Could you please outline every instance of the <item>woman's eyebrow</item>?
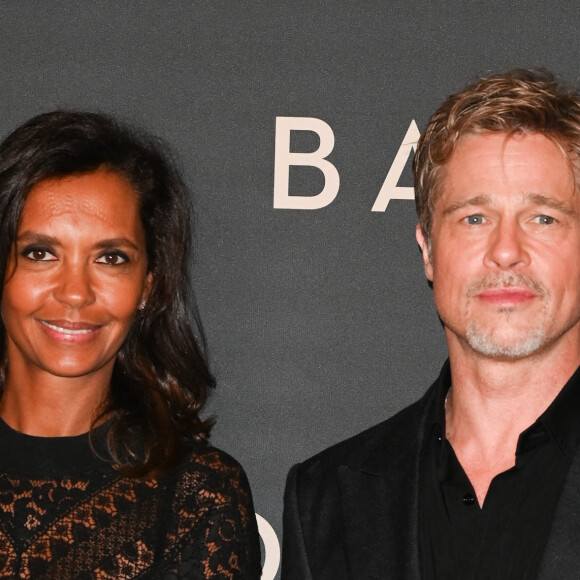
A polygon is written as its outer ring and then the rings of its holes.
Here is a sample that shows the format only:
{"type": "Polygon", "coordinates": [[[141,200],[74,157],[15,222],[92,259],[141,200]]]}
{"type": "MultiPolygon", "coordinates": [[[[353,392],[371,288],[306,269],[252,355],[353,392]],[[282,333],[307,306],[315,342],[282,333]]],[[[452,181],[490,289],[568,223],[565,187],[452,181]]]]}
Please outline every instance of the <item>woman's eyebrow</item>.
{"type": "Polygon", "coordinates": [[[102,240],[98,242],[94,247],[104,249],[115,247],[129,247],[137,251],[141,248],[133,241],[128,238],[122,237],[120,238],[114,238],[102,240]]]}
{"type": "Polygon", "coordinates": [[[38,233],[30,230],[27,230],[18,234],[16,240],[18,242],[32,242],[41,243],[49,245],[59,245],[60,243],[56,237],[38,233]]]}
{"type": "MultiPolygon", "coordinates": [[[[61,246],[62,244],[56,237],[27,230],[17,235],[17,242],[22,243],[39,243],[54,246],[61,246]]],[[[104,249],[118,247],[128,247],[137,251],[141,250],[137,243],[130,239],[125,237],[119,237],[117,238],[111,238],[98,241],[94,246],[96,249],[104,249]]]]}

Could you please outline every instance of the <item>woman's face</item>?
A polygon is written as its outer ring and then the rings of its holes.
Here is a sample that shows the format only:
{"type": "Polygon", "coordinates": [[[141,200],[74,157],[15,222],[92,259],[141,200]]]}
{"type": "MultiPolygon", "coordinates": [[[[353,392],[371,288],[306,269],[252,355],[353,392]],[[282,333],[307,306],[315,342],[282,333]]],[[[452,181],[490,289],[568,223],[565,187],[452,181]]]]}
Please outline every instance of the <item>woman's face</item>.
{"type": "Polygon", "coordinates": [[[41,379],[47,374],[60,377],[89,377],[103,380],[103,386],[108,385],[115,358],[128,332],[140,302],[146,298],[150,287],[144,230],[140,219],[137,195],[128,181],[118,174],[102,169],[92,173],[43,181],[32,188],[26,200],[18,229],[16,245],[17,259],[9,262],[1,304],[1,312],[7,335],[8,384],[41,379]]]}

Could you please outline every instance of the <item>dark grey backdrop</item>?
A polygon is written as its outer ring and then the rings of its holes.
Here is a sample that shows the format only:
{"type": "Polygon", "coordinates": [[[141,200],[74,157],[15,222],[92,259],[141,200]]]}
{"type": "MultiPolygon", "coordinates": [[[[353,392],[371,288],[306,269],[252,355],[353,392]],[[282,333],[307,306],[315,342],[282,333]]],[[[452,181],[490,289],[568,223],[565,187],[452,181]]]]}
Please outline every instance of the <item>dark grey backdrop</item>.
{"type": "MultiPolygon", "coordinates": [[[[577,1],[390,0],[342,1],[223,1],[5,0],[0,3],[0,131],[2,135],[32,115],[58,107],[88,108],[116,114],[165,138],[172,145],[194,192],[197,215],[195,283],[219,386],[207,411],[218,418],[213,441],[243,462],[253,486],[257,512],[269,521],[280,537],[284,478],[290,465],[390,415],[420,395],[435,376],[445,356],[445,347],[414,239],[415,210],[412,201],[392,201],[385,212],[370,211],[410,122],[415,119],[420,129],[444,97],[479,75],[518,66],[547,66],[573,83],[579,79],[579,12],[577,1]],[[339,171],[341,183],[335,202],[320,210],[273,209],[275,123],[278,116],[320,118],[330,125],[337,141],[329,159],[339,171]]],[[[290,178],[291,194],[315,195],[324,181],[318,169],[293,167],[290,178]]],[[[293,134],[292,145],[297,152],[317,149],[317,138],[303,132],[293,134]]],[[[270,579],[274,575],[275,550],[269,539],[270,579]]],[[[408,170],[398,184],[411,186],[408,170]]]]}

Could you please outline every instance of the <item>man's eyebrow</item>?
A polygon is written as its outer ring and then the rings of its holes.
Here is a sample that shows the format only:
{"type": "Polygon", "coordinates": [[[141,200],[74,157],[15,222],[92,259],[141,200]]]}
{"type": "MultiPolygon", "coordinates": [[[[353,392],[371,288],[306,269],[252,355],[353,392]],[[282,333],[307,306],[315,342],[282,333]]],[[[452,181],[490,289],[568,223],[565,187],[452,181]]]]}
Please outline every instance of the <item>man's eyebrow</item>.
{"type": "Polygon", "coordinates": [[[486,195],[478,195],[476,196],[458,201],[447,206],[443,211],[443,215],[446,216],[453,213],[466,207],[484,205],[488,205],[492,203],[490,197],[486,195]]]}
{"type": "Polygon", "coordinates": [[[573,217],[578,214],[572,205],[538,193],[526,194],[525,199],[529,204],[542,205],[560,212],[568,216],[573,217]]]}
{"type": "MultiPolygon", "coordinates": [[[[542,205],[560,212],[571,217],[576,216],[577,212],[571,204],[564,202],[558,200],[540,193],[531,193],[525,195],[524,200],[528,205],[542,205]]],[[[484,205],[490,205],[493,203],[491,197],[487,195],[478,195],[473,197],[455,202],[446,207],[443,211],[444,216],[449,215],[466,207],[484,205]]]]}

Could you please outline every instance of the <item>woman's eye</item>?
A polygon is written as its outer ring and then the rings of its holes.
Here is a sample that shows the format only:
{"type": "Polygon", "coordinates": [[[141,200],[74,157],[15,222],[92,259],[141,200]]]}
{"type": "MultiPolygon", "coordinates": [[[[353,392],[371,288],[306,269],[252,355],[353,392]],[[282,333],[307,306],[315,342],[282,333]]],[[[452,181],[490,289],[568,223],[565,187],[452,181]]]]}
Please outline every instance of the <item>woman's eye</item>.
{"type": "Polygon", "coordinates": [[[95,261],[98,263],[100,263],[113,266],[118,265],[125,263],[129,261],[128,257],[124,253],[118,252],[110,252],[102,255],[95,261]]]}
{"type": "Polygon", "coordinates": [[[23,256],[31,260],[36,261],[52,261],[58,259],[53,255],[48,250],[40,248],[33,248],[31,249],[25,249],[22,253],[23,256]]]}
{"type": "Polygon", "coordinates": [[[486,221],[485,220],[483,216],[479,214],[476,214],[465,217],[465,221],[470,225],[478,225],[482,224],[486,221]]]}

